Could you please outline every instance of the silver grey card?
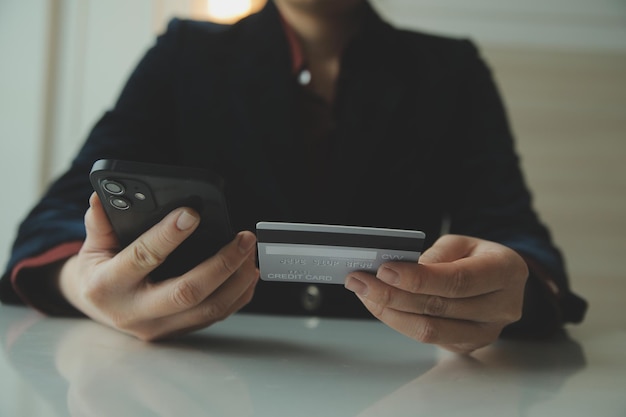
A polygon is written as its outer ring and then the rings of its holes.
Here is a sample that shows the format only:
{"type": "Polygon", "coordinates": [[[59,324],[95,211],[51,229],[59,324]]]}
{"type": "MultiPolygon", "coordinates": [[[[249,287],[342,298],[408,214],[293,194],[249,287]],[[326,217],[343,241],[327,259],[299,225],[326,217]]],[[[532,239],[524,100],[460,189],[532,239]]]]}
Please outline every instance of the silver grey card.
{"type": "Polygon", "coordinates": [[[344,284],[346,276],[351,272],[359,270],[375,273],[380,265],[389,261],[398,261],[417,262],[421,254],[425,235],[420,231],[366,227],[314,224],[271,222],[257,222],[258,257],[261,279],[269,281],[344,284]]]}

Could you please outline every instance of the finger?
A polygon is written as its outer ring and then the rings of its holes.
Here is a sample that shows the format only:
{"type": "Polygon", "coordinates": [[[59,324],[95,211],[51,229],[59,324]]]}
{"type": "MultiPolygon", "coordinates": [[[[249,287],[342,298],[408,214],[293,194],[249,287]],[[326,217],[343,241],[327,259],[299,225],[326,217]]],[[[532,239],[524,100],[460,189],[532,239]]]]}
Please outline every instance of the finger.
{"type": "Polygon", "coordinates": [[[226,305],[230,304],[230,307],[223,316],[223,318],[229,316],[239,310],[251,301],[257,283],[260,275],[259,270],[256,266],[254,251],[234,278],[229,280],[215,291],[205,302],[226,305]]]}
{"type": "Polygon", "coordinates": [[[116,277],[123,277],[128,284],[133,286],[142,281],[150,272],[163,263],[167,256],[183,242],[195,230],[199,223],[199,215],[194,211],[187,208],[181,208],[173,211],[157,224],[144,233],[116,256],[109,275],[116,277]]]}
{"type": "Polygon", "coordinates": [[[89,200],[90,206],[85,215],[86,240],[83,246],[85,250],[102,251],[115,251],[118,247],[118,242],[111,225],[105,213],[98,195],[94,191],[89,200]]]}
{"type": "MultiPolygon", "coordinates": [[[[159,331],[163,332],[164,337],[174,336],[178,334],[183,334],[195,330],[207,327],[228,317],[238,311],[251,301],[258,279],[259,275],[258,271],[247,276],[243,284],[227,285],[222,286],[218,291],[192,310],[181,313],[177,316],[170,319],[160,327],[159,325],[159,331]],[[172,331],[167,332],[167,328],[172,328],[172,331]],[[196,323],[191,326],[187,323],[196,323]],[[186,323],[181,327],[180,323],[186,323]]],[[[231,284],[231,280],[226,284],[231,284]]]]}
{"type": "Polygon", "coordinates": [[[518,275],[507,259],[497,252],[493,252],[445,263],[421,264],[402,262],[386,263],[378,269],[376,276],[385,283],[412,293],[434,295],[450,298],[461,298],[477,296],[501,290],[509,285],[510,281],[518,275]]]}
{"type": "Polygon", "coordinates": [[[364,298],[360,298],[364,305],[375,317],[397,331],[420,342],[439,345],[459,351],[470,351],[489,344],[496,340],[500,333],[503,326],[428,316],[417,315],[383,307],[364,298]]]}
{"type": "MultiPolygon", "coordinates": [[[[249,277],[254,275],[255,267],[253,261],[256,238],[253,233],[246,231],[240,233],[228,244],[213,256],[186,273],[179,277],[154,284],[146,283],[144,289],[139,293],[137,301],[146,318],[165,317],[189,310],[199,305],[233,277],[233,281],[225,288],[236,287],[241,293],[249,286],[240,281],[245,279],[241,276],[249,277]],[[242,266],[247,266],[242,274],[238,273],[242,266]]],[[[222,299],[218,299],[221,303],[216,303],[216,310],[225,309],[225,304],[230,304],[227,300],[233,293],[229,293],[222,299]]],[[[207,316],[218,315],[207,312],[207,316]]]]}
{"type": "Polygon", "coordinates": [[[346,282],[346,288],[354,290],[357,295],[379,306],[403,312],[445,318],[488,323],[497,322],[509,324],[520,319],[522,299],[513,299],[502,292],[493,292],[482,296],[454,299],[431,295],[415,294],[387,285],[369,274],[360,273],[349,276],[346,282]],[[352,281],[359,280],[358,284],[352,281]]]}
{"type": "Polygon", "coordinates": [[[259,274],[252,257],[248,259],[236,273],[214,292],[198,304],[186,310],[154,320],[150,320],[150,324],[141,324],[141,330],[133,332],[136,336],[144,340],[155,340],[182,334],[203,328],[222,320],[239,310],[248,303],[252,298],[259,274]]]}

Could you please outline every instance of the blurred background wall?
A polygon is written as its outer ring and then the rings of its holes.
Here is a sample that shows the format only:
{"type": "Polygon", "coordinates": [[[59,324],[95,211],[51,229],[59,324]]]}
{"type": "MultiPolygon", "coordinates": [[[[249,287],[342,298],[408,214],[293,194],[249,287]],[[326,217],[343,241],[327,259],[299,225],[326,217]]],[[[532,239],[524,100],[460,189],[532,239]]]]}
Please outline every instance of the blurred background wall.
{"type": "MultiPolygon", "coordinates": [[[[625,279],[621,264],[626,243],[626,1],[622,0],[408,0],[371,0],[375,7],[390,21],[399,26],[470,38],[479,44],[503,92],[529,182],[534,191],[536,207],[553,231],[554,237],[566,255],[574,286],[592,302],[592,310],[611,304],[594,298],[594,289],[625,279]]],[[[0,260],[4,266],[17,224],[50,181],[65,169],[93,124],[113,102],[131,69],[172,16],[206,18],[209,4],[203,0],[0,0],[0,177],[3,187],[0,226],[0,260]]],[[[602,326],[590,314],[588,323],[602,326]]],[[[622,294],[616,293],[614,302],[619,304],[622,294]]],[[[243,0],[227,0],[232,5],[243,0]]]]}

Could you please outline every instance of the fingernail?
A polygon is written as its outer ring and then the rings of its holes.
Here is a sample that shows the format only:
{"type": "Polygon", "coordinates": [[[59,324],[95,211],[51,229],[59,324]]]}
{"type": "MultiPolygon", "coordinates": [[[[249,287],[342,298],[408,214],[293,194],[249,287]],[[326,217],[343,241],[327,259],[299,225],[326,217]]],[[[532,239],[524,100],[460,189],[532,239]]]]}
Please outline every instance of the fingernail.
{"type": "Polygon", "coordinates": [[[397,285],[400,280],[399,274],[395,271],[385,266],[379,268],[377,272],[376,277],[387,283],[391,285],[397,285]]]}
{"type": "Polygon", "coordinates": [[[256,242],[256,239],[254,235],[250,233],[240,233],[239,236],[238,245],[241,252],[241,253],[246,253],[250,251],[256,242]]]}
{"type": "Polygon", "coordinates": [[[185,209],[179,216],[176,222],[177,228],[182,231],[186,231],[192,227],[197,223],[199,219],[195,216],[190,213],[185,209]]]}
{"type": "Polygon", "coordinates": [[[366,296],[368,292],[368,288],[367,284],[353,276],[349,276],[346,280],[344,286],[349,290],[360,296],[366,296]]]}

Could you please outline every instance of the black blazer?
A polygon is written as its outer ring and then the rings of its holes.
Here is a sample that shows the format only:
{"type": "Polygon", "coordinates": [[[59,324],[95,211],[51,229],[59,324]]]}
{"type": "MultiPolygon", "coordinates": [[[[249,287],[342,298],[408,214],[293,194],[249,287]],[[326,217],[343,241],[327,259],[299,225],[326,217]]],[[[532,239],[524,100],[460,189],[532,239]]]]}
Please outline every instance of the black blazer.
{"type": "MultiPolygon", "coordinates": [[[[530,277],[524,322],[557,324],[581,320],[585,303],[570,292],[561,255],[531,207],[531,197],[525,185],[501,100],[489,71],[470,42],[395,29],[381,20],[369,6],[365,28],[344,54],[334,110],[336,127],[332,136],[332,148],[316,168],[332,179],[320,190],[307,190],[303,181],[308,174],[302,161],[306,151],[294,133],[293,113],[296,84],[289,49],[277,9],[271,1],[261,12],[231,26],[185,20],[172,20],[167,31],[145,55],[130,78],[114,108],[102,117],[65,175],[56,181],[21,226],[0,290],[3,301],[20,302],[8,281],[8,273],[19,260],[37,255],[61,243],[84,238],[83,217],[91,190],[87,177],[92,163],[101,157],[207,167],[223,175],[233,228],[253,230],[256,221],[269,220],[378,226],[417,229],[426,232],[428,247],[441,233],[444,222],[451,232],[481,237],[508,245],[547,270],[561,289],[561,298],[549,297],[540,278],[530,277]]],[[[318,299],[302,284],[259,282],[253,302],[245,309],[270,313],[354,316],[369,316],[354,295],[340,286],[318,286],[318,299]]]]}

